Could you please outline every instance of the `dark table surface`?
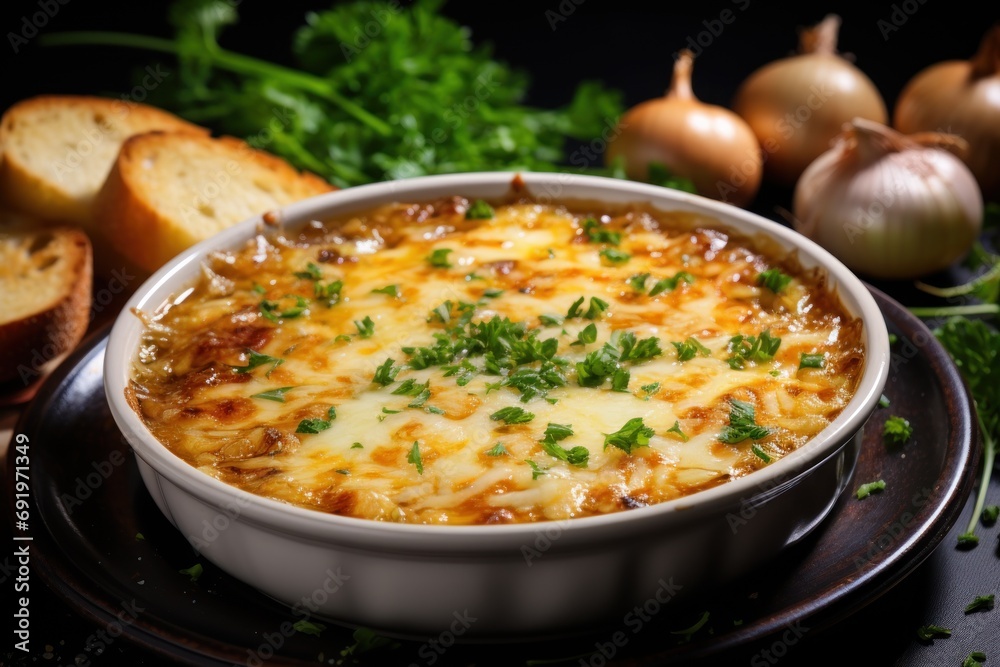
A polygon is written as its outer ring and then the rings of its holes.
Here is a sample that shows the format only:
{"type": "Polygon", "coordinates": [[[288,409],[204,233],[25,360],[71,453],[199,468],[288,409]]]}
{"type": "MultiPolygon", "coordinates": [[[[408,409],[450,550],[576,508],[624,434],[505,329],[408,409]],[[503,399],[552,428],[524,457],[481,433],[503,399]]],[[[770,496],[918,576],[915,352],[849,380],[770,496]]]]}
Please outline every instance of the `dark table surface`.
{"type": "MultiPolygon", "coordinates": [[[[540,106],[565,103],[579,79],[596,78],[624,91],[627,105],[661,94],[669,78],[670,55],[726,9],[736,5],[746,10],[700,54],[694,90],[705,101],[727,105],[738,83],[759,65],[790,53],[796,26],[817,22],[829,10],[844,16],[841,43],[878,85],[891,109],[904,83],[923,67],[945,59],[969,57],[987,27],[1000,16],[995,4],[902,2],[869,3],[861,7],[783,8],[752,1],[700,3],[654,10],[639,2],[555,1],[492,4],[452,2],[443,12],[474,27],[474,38],[493,42],[498,56],[533,75],[532,102],[540,106]],[[573,5],[566,21],[553,30],[545,11],[573,5]]],[[[975,595],[1000,592],[999,526],[980,528],[981,545],[965,552],[954,547],[972,512],[970,499],[954,527],[928,559],[900,584],[847,619],[764,655],[767,645],[747,647],[715,660],[711,664],[790,665],[870,664],[906,666],[959,665],[971,650],[987,652],[989,665],[1000,660],[999,610],[967,615],[962,610],[975,595]],[[915,628],[930,623],[953,628],[953,636],[927,644],[916,641],[915,628]]],[[[3,108],[19,99],[39,93],[112,93],[128,89],[129,76],[140,61],[111,50],[56,54],[29,46],[4,56],[5,85],[0,93],[3,108]]],[[[112,642],[100,656],[82,651],[92,633],[101,629],[72,610],[65,600],[37,583],[31,588],[32,656],[23,656],[13,650],[10,632],[0,648],[0,660],[19,665],[171,665],[124,640],[112,642]]],[[[62,3],[44,30],[113,29],[167,35],[164,3],[89,2],[62,3]]],[[[233,48],[280,60],[287,52],[287,36],[300,22],[304,11],[328,4],[288,0],[277,7],[272,3],[241,6],[243,32],[232,41],[233,48]]],[[[765,186],[752,209],[766,217],[781,221],[780,207],[790,207],[790,191],[765,186]]],[[[18,31],[24,17],[39,11],[40,2],[5,2],[1,26],[18,31]]],[[[930,302],[909,283],[873,283],[906,306],[930,302]]],[[[3,597],[12,599],[15,576],[6,560],[0,574],[3,597]]],[[[968,274],[960,266],[927,280],[944,285],[963,280],[968,274]]],[[[988,492],[988,504],[1000,504],[1000,478],[994,477],[988,492]]]]}

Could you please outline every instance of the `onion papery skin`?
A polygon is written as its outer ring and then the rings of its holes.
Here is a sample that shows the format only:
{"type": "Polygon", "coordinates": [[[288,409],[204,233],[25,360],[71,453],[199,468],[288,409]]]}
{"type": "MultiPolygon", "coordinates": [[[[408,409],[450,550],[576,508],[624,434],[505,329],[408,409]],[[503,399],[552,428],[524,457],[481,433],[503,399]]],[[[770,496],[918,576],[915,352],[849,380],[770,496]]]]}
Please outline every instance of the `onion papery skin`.
{"type": "Polygon", "coordinates": [[[894,113],[893,127],[906,134],[924,131],[947,132],[960,136],[968,142],[969,148],[962,158],[976,177],[985,198],[989,201],[1000,201],[1000,53],[1000,27],[995,27],[985,37],[978,56],[981,66],[977,69],[972,61],[947,61],[930,66],[919,73],[906,85],[899,98],[894,113]]]}
{"type": "Polygon", "coordinates": [[[974,177],[961,160],[946,150],[915,145],[905,150],[887,150],[881,147],[859,147],[849,135],[810,165],[799,179],[794,196],[794,225],[797,230],[828,250],[852,270],[870,277],[884,279],[913,279],[945,269],[968,252],[980,233],[983,207],[981,194],[974,177]]]}
{"type": "Polygon", "coordinates": [[[627,177],[637,180],[648,180],[650,163],[660,163],[673,174],[691,180],[700,195],[744,207],[753,200],[761,183],[761,155],[757,140],[750,128],[737,114],[723,107],[704,103],[695,98],[689,86],[693,57],[683,50],[676,64],[671,88],[664,97],[642,102],[623,114],[618,123],[618,136],[609,142],[605,155],[606,164],[610,166],[622,157],[627,177]]]}
{"type": "Polygon", "coordinates": [[[833,31],[834,37],[816,41],[803,38],[802,49],[818,49],[769,63],[752,73],[740,87],[734,97],[733,108],[751,127],[763,151],[765,180],[790,188],[809,164],[830,148],[833,140],[841,131],[844,124],[857,116],[884,124],[889,119],[886,106],[876,86],[862,71],[835,52],[835,34],[840,21],[829,18],[813,30],[833,31]]]}

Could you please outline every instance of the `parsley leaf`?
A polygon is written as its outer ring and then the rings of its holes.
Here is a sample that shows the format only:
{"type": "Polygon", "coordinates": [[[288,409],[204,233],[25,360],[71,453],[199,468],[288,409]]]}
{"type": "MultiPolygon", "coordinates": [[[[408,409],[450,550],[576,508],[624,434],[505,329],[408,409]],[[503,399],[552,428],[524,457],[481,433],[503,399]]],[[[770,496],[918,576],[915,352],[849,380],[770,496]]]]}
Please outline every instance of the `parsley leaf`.
{"type": "Polygon", "coordinates": [[[301,279],[319,280],[323,277],[319,266],[313,262],[308,262],[306,270],[294,272],[294,276],[301,279]]]}
{"type": "Polygon", "coordinates": [[[308,303],[306,299],[297,295],[287,295],[280,300],[262,300],[259,306],[261,315],[272,322],[276,322],[282,319],[292,319],[300,316],[308,309],[308,303]],[[294,305],[284,308],[283,305],[287,305],[289,299],[294,300],[294,305]]]}
{"type": "Polygon", "coordinates": [[[295,433],[312,434],[316,434],[328,429],[332,426],[331,422],[327,420],[316,418],[308,418],[300,421],[296,429],[295,433]]]}
{"type": "Polygon", "coordinates": [[[699,353],[703,356],[707,357],[711,354],[711,350],[703,345],[695,337],[689,337],[683,342],[671,342],[677,351],[677,360],[683,362],[692,359],[699,353]]]}
{"type": "Polygon", "coordinates": [[[590,242],[595,243],[604,243],[616,246],[620,244],[622,236],[620,232],[610,230],[605,228],[596,220],[592,218],[587,218],[583,224],[583,229],[590,242]]]}
{"type": "Polygon", "coordinates": [[[930,641],[936,638],[946,638],[950,637],[952,633],[952,629],[934,625],[925,625],[917,629],[917,638],[923,641],[930,641]]]}
{"type": "Polygon", "coordinates": [[[682,430],[679,423],[679,420],[675,420],[674,425],[665,432],[670,433],[674,433],[680,438],[682,442],[688,442],[689,438],[682,430]]]}
{"type": "Polygon", "coordinates": [[[970,604],[965,607],[964,613],[968,614],[979,611],[988,611],[994,609],[995,599],[994,594],[989,594],[987,595],[977,595],[970,604]]]}
{"type": "Polygon", "coordinates": [[[876,481],[860,485],[856,492],[856,496],[859,501],[866,498],[873,493],[880,493],[886,488],[886,484],[884,480],[878,480],[876,481]]]}
{"type": "Polygon", "coordinates": [[[452,249],[444,248],[439,248],[432,251],[432,253],[426,257],[427,262],[433,267],[438,268],[450,268],[453,266],[448,259],[448,255],[454,251],[452,249]]]}
{"type": "Polygon", "coordinates": [[[385,294],[392,297],[396,298],[400,296],[399,288],[398,284],[393,284],[380,288],[371,290],[375,293],[385,294]]]}
{"type": "Polygon", "coordinates": [[[492,421],[502,421],[507,425],[527,423],[534,419],[534,413],[526,411],[522,408],[514,406],[510,406],[500,409],[489,416],[492,421]]]}
{"type": "MultiPolygon", "coordinates": [[[[559,326],[563,324],[564,318],[558,315],[548,315],[544,314],[539,316],[539,320],[542,325],[549,326],[559,326]]],[[[582,296],[580,302],[582,304],[582,296]]]]}
{"type": "Polygon", "coordinates": [[[549,455],[578,467],[587,468],[589,459],[589,451],[586,447],[578,446],[568,450],[557,443],[573,435],[572,425],[565,424],[549,423],[540,442],[543,450],[549,455]]]}
{"type": "Polygon", "coordinates": [[[606,450],[609,445],[619,448],[628,454],[632,454],[633,450],[639,447],[648,446],[650,439],[655,433],[653,429],[645,425],[641,417],[629,419],[618,431],[609,434],[605,433],[604,447],[606,450]]]}
{"type": "Polygon", "coordinates": [[[907,420],[897,415],[893,415],[888,418],[884,424],[883,429],[883,439],[888,444],[900,445],[909,441],[912,436],[912,427],[907,420]]]}
{"type": "Polygon", "coordinates": [[[343,283],[340,279],[329,283],[316,282],[314,285],[314,297],[329,308],[333,307],[340,301],[343,283]]]}
{"type": "Polygon", "coordinates": [[[646,399],[647,400],[659,390],[660,386],[660,382],[656,382],[640,386],[641,391],[647,394],[646,399]]]}
{"type": "Polygon", "coordinates": [[[604,248],[599,253],[602,263],[607,266],[617,266],[628,262],[631,258],[630,254],[614,248],[604,248]]]}
{"type": "Polygon", "coordinates": [[[765,463],[769,463],[772,461],[772,457],[759,445],[756,443],[752,443],[751,448],[752,452],[765,463]]]}
{"type": "Polygon", "coordinates": [[[799,369],[808,368],[816,368],[820,369],[824,368],[825,362],[825,353],[818,353],[814,354],[806,353],[801,353],[800,358],[799,369]]]}
{"type": "Polygon", "coordinates": [[[578,385],[586,387],[594,387],[599,386],[618,369],[618,363],[620,355],[619,349],[610,343],[605,343],[602,347],[587,354],[584,360],[576,364],[577,377],[578,385]]]}
{"type": "Polygon", "coordinates": [[[547,469],[540,468],[537,463],[531,460],[525,460],[532,470],[532,479],[536,481],[538,477],[542,475],[547,474],[547,469]]]}
{"type": "Polygon", "coordinates": [[[595,342],[597,337],[597,329],[595,324],[591,323],[578,333],[577,340],[570,345],[575,346],[584,346],[595,342]]]}
{"type": "Polygon", "coordinates": [[[184,574],[189,576],[191,582],[196,582],[204,572],[203,566],[198,562],[191,567],[179,570],[179,573],[184,574]]]}
{"type": "Polygon", "coordinates": [[[665,291],[671,291],[675,290],[680,282],[691,284],[695,283],[695,277],[687,271],[680,271],[672,277],[664,278],[656,282],[649,292],[649,296],[656,296],[665,291]]]}
{"type": "Polygon", "coordinates": [[[747,362],[766,362],[772,360],[780,346],[782,339],[771,335],[770,330],[765,330],[757,336],[738,334],[730,339],[728,346],[731,356],[727,361],[733,370],[742,370],[747,362]]]}
{"type": "Polygon", "coordinates": [[[587,311],[583,316],[584,318],[593,320],[597,318],[609,308],[609,304],[601,299],[596,297],[591,297],[589,307],[587,311]]]}
{"type": "Polygon", "coordinates": [[[324,624],[312,622],[305,619],[300,619],[292,624],[293,629],[304,634],[319,636],[327,628],[324,624]]]}
{"type": "Polygon", "coordinates": [[[282,387],[251,395],[251,398],[257,398],[279,402],[285,402],[285,393],[296,387],[282,387]]]}
{"type": "Polygon", "coordinates": [[[747,439],[758,440],[765,438],[771,433],[771,429],[757,424],[755,420],[755,408],[753,404],[735,399],[731,399],[730,424],[721,431],[718,438],[722,443],[735,444],[747,439]]]}
{"type": "Polygon", "coordinates": [[[377,368],[372,381],[383,386],[390,384],[395,381],[395,378],[403,367],[395,367],[393,358],[388,358],[377,368]]]}
{"type": "Polygon", "coordinates": [[[355,319],[354,324],[358,330],[359,334],[361,338],[369,338],[374,334],[375,324],[369,316],[365,316],[365,318],[360,322],[355,319]]]}
{"type": "Polygon", "coordinates": [[[416,468],[419,474],[422,475],[424,470],[422,459],[419,447],[419,441],[414,441],[414,442],[407,456],[407,462],[413,464],[416,468]]]}
{"type": "Polygon", "coordinates": [[[509,453],[503,443],[498,441],[496,444],[485,452],[486,456],[497,457],[505,455],[509,453]]]}
{"type": "Polygon", "coordinates": [[[612,374],[612,391],[619,392],[628,392],[628,383],[629,385],[631,375],[629,370],[625,368],[620,367],[612,374]]]}
{"type": "Polygon", "coordinates": [[[477,199],[467,210],[464,218],[468,220],[487,219],[492,219],[495,214],[494,208],[482,199],[477,199]]]}
{"type": "Polygon", "coordinates": [[[650,276],[650,273],[646,273],[636,274],[630,277],[626,282],[634,291],[641,293],[645,293],[645,284],[650,276]]]}
{"type": "Polygon", "coordinates": [[[229,366],[236,374],[245,374],[262,365],[271,364],[271,368],[265,373],[265,377],[269,377],[271,373],[278,366],[284,363],[284,359],[277,358],[266,354],[257,352],[247,347],[246,352],[248,356],[248,362],[246,366],[229,366]]]}
{"type": "Polygon", "coordinates": [[[783,273],[778,268],[772,268],[766,270],[758,275],[756,281],[758,285],[765,287],[776,294],[780,294],[787,286],[791,282],[792,277],[783,273]]]}

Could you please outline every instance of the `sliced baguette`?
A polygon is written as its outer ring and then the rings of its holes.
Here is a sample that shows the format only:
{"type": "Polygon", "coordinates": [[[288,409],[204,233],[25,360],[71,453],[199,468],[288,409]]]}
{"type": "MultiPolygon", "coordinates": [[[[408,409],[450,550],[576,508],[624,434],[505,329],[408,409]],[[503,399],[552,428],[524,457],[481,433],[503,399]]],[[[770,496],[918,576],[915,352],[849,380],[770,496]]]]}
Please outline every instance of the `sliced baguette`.
{"type": "Polygon", "coordinates": [[[328,182],[309,172],[299,172],[278,157],[252,148],[243,141],[230,137],[212,138],[194,134],[151,132],[129,138],[123,145],[115,164],[96,200],[95,210],[107,240],[124,255],[144,269],[154,271],[183,250],[238,222],[281,206],[335,189],[328,182]]]}
{"type": "Polygon", "coordinates": [[[31,385],[77,345],[87,330],[91,314],[92,268],[91,244],[83,230],[67,227],[48,227],[2,213],[0,228],[0,383],[31,385]]]}
{"type": "Polygon", "coordinates": [[[157,130],[206,134],[208,130],[189,123],[172,114],[150,106],[98,97],[45,95],[24,100],[10,107],[0,120],[0,145],[2,152],[0,163],[0,197],[11,207],[44,219],[79,224],[92,233],[92,202],[111,168],[123,141],[134,134],[157,130]]]}

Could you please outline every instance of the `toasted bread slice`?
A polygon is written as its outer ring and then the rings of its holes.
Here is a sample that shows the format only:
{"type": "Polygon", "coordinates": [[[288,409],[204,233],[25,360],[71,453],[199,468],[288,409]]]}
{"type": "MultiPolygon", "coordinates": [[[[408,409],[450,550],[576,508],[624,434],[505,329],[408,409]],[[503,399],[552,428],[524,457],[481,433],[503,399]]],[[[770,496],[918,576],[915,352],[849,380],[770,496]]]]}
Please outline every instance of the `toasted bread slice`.
{"type": "Polygon", "coordinates": [[[158,129],[179,132],[207,134],[208,130],[189,123],[172,114],[150,106],[123,101],[95,97],[46,95],[28,99],[11,106],[0,120],[0,146],[3,152],[0,164],[0,196],[9,206],[40,218],[82,225],[92,233],[92,202],[111,168],[123,141],[132,135],[158,129]]]}
{"type": "Polygon", "coordinates": [[[144,269],[154,271],[183,250],[236,223],[275,208],[335,189],[328,182],[309,172],[299,172],[280,158],[252,148],[243,141],[229,137],[211,138],[194,134],[152,132],[132,137],[125,142],[96,202],[96,211],[107,240],[124,255],[144,269]]]}
{"type": "Polygon", "coordinates": [[[91,244],[84,231],[69,227],[47,227],[3,214],[0,226],[0,382],[31,384],[77,345],[87,330],[91,314],[92,266],[91,244]]]}

